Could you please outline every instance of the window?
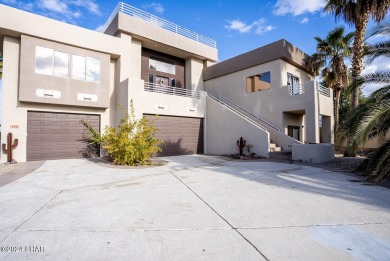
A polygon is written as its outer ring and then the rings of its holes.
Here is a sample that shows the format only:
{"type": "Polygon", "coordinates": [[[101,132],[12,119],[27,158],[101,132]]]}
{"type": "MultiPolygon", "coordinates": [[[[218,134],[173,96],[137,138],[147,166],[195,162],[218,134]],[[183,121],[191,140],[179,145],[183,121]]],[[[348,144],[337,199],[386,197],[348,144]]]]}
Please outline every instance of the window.
{"type": "Polygon", "coordinates": [[[36,46],[35,61],[35,72],[39,74],[59,76],[60,77],[68,77],[69,57],[67,53],[56,51],[52,49],[38,46],[36,46]]]}
{"type": "Polygon", "coordinates": [[[149,69],[158,71],[170,74],[176,74],[176,67],[174,62],[172,62],[158,58],[152,58],[152,56],[149,60],[149,69]]]}
{"type": "Polygon", "coordinates": [[[88,57],[86,59],[86,80],[89,81],[99,82],[100,80],[100,61],[96,59],[88,57]]]}
{"type": "Polygon", "coordinates": [[[148,82],[150,83],[154,83],[154,78],[153,74],[149,74],[148,77],[148,82]]]}
{"type": "Polygon", "coordinates": [[[176,87],[176,79],[172,78],[174,79],[171,79],[171,85],[172,87],[176,87]]]}
{"type": "Polygon", "coordinates": [[[249,93],[263,90],[267,90],[271,88],[271,83],[270,85],[271,79],[270,71],[262,73],[249,77],[246,78],[247,89],[247,93],[249,93]]]}
{"type": "Polygon", "coordinates": [[[98,82],[100,81],[100,61],[96,59],[90,57],[86,57],[77,55],[72,55],[72,78],[75,79],[80,80],[84,80],[98,82]]]}
{"type": "Polygon", "coordinates": [[[83,80],[85,79],[86,71],[85,65],[86,61],[85,57],[76,55],[72,55],[72,78],[75,79],[83,80]]]}
{"type": "Polygon", "coordinates": [[[299,85],[299,77],[296,76],[289,73],[287,73],[287,85],[292,85],[294,86],[299,85]]]}
{"type": "Polygon", "coordinates": [[[53,72],[55,76],[66,77],[68,77],[69,59],[68,53],[60,52],[55,51],[54,54],[54,72],[53,72]]]}

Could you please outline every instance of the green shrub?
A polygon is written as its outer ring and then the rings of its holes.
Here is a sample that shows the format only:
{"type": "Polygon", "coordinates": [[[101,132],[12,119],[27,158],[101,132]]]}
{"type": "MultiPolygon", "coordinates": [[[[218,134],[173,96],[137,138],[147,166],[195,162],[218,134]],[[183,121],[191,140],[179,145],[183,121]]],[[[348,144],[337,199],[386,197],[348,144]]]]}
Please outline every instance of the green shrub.
{"type": "Polygon", "coordinates": [[[114,164],[134,166],[141,165],[149,165],[148,159],[150,159],[154,153],[161,151],[161,148],[157,146],[162,142],[160,140],[154,137],[158,129],[154,128],[145,117],[138,119],[135,118],[133,103],[131,100],[130,105],[130,114],[120,106],[118,106],[125,114],[124,118],[121,119],[120,124],[117,128],[107,126],[103,134],[102,135],[85,125],[91,132],[93,137],[91,140],[92,143],[101,145],[103,149],[105,149],[107,154],[112,158],[114,164]]]}

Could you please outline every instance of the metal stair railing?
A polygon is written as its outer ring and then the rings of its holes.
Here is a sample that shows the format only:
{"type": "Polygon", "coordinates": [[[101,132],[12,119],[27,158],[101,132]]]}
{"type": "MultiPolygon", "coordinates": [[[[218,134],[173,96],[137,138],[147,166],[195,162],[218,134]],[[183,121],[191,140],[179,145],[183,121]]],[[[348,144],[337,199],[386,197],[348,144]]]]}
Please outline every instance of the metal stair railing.
{"type": "Polygon", "coordinates": [[[256,115],[242,107],[227,99],[221,96],[220,95],[219,99],[224,102],[229,103],[233,106],[243,111],[260,121],[266,124],[279,132],[281,132],[280,128],[277,127],[271,123],[260,117],[256,115]]]}
{"type": "Polygon", "coordinates": [[[251,123],[257,127],[267,132],[268,132],[266,128],[261,125],[257,122],[248,117],[231,106],[225,103],[219,99],[212,95],[208,94],[208,96],[224,106],[232,111],[236,114],[240,116],[242,118],[251,123]]]}

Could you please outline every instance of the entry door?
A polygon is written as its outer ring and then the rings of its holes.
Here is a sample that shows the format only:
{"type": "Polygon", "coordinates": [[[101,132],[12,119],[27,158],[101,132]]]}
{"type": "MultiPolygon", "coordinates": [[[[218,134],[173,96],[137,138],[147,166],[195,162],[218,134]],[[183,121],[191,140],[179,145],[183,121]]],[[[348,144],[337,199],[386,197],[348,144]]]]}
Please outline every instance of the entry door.
{"type": "Polygon", "coordinates": [[[300,126],[288,126],[288,136],[289,136],[295,139],[300,141],[300,126]]]}

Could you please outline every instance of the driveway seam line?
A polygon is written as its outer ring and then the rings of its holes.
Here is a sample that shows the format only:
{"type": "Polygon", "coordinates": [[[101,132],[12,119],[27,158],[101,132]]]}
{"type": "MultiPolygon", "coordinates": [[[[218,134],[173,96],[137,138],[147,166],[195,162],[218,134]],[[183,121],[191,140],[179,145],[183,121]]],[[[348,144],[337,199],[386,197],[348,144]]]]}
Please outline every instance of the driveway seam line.
{"type": "Polygon", "coordinates": [[[4,240],[5,240],[11,235],[19,228],[23,225],[30,219],[35,215],[42,209],[46,206],[59,195],[64,191],[62,190],[60,191],[58,192],[60,193],[58,193],[46,203],[37,210],[29,217],[18,226],[9,234],[0,241],[1,244],[4,240]]]}
{"type": "Polygon", "coordinates": [[[223,217],[212,207],[202,198],[185,183],[179,178],[171,171],[170,173],[180,182],[186,187],[197,197],[206,205],[226,223],[248,243],[264,258],[268,261],[269,260],[253,243],[237,230],[238,229],[234,227],[223,217]]]}

